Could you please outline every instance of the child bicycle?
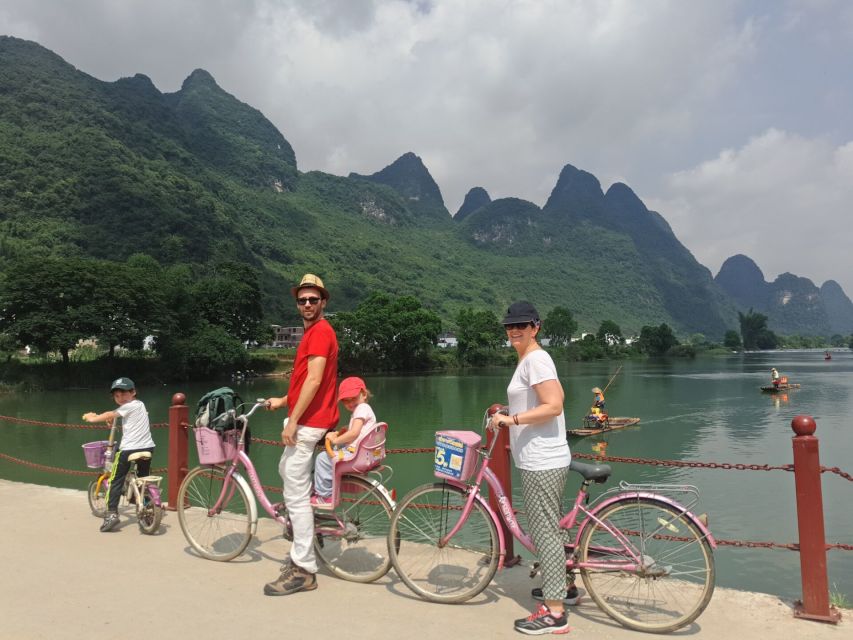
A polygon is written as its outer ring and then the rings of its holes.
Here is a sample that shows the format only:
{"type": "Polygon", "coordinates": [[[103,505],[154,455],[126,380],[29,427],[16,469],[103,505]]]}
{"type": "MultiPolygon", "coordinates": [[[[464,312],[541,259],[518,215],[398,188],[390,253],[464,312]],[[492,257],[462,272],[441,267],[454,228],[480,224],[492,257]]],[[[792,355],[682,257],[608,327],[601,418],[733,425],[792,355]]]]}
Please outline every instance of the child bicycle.
{"type": "MultiPolygon", "coordinates": [[[[190,471],[180,486],[176,502],[180,526],[189,544],[205,559],[227,561],[237,557],[247,548],[257,529],[258,515],[256,498],[269,516],[285,527],[286,536],[291,530],[285,504],[273,504],[267,497],[251,460],[245,451],[245,436],[251,415],[267,401],[259,399],[245,415],[233,416],[238,428],[221,433],[205,427],[195,427],[200,465],[190,471]],[[249,478],[248,483],[238,469],[241,465],[249,478]]],[[[385,547],[395,503],[384,484],[393,472],[389,467],[378,465],[385,454],[386,423],[378,423],[375,428],[361,443],[353,460],[335,460],[332,499],[331,505],[315,505],[315,549],[318,556],[337,577],[356,582],[371,582],[385,575],[392,566],[385,547]]]]}
{"type": "MultiPolygon", "coordinates": [[[[130,504],[135,505],[138,526],[142,533],[152,535],[158,530],[163,516],[160,489],[161,476],[145,476],[141,477],[137,475],[137,461],[151,458],[151,452],[137,452],[129,456],[130,468],[127,473],[122,491],[122,505],[130,504]]],[[[89,443],[83,445],[87,463],[90,468],[102,468],[101,474],[89,484],[87,493],[90,509],[96,517],[103,518],[107,512],[106,496],[109,489],[110,479],[116,444],[115,439],[117,421],[113,419],[108,440],[89,443]]]]}
{"type": "MultiPolygon", "coordinates": [[[[704,521],[689,510],[698,500],[698,489],[688,485],[631,484],[623,482],[589,502],[589,483],[605,483],[611,474],[610,466],[572,461],[570,468],[583,478],[572,508],[559,522],[565,534],[566,570],[571,581],[578,571],[590,596],[603,611],[625,627],[646,632],[671,632],[693,622],[709,604],[715,585],[713,549],[717,546],[704,521]],[[665,493],[681,494],[691,501],[685,507],[665,493]],[[569,530],[578,526],[573,538],[569,530]]],[[[506,547],[499,519],[480,492],[484,479],[500,507],[500,515],[515,538],[531,552],[535,551],[532,540],[522,529],[500,481],[489,467],[496,436],[485,450],[480,448],[480,434],[468,431],[448,431],[436,433],[435,474],[444,481],[416,487],[399,502],[391,521],[388,549],[395,570],[409,588],[424,599],[441,603],[462,603],[483,591],[504,563],[506,547]]],[[[483,424],[488,425],[488,411],[483,424]]]]}

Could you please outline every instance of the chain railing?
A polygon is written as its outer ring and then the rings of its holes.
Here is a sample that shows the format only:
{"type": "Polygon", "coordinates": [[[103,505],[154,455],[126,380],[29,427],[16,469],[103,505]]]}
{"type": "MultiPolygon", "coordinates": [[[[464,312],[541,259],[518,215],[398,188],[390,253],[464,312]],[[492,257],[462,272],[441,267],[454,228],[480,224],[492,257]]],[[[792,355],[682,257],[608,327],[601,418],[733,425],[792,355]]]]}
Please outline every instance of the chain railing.
{"type": "MultiPolygon", "coordinates": [[[[603,455],[572,452],[574,458],[605,462],[613,462],[629,464],[682,468],[696,468],[738,471],[794,471],[794,464],[771,465],[767,464],[690,461],[603,455]]],[[[63,468],[37,463],[0,453],[1,460],[46,472],[80,476],[97,476],[98,472],[63,468]]],[[[786,543],[771,541],[737,540],[717,539],[717,545],[744,548],[761,548],[800,551],[800,544],[795,542],[786,543]]],[[[69,424],[32,420],[10,416],[0,415],[0,422],[55,428],[103,430],[105,426],[86,424],[69,424]]],[[[434,454],[434,447],[406,447],[386,449],[387,455],[416,454],[434,454]]],[[[838,467],[828,467],[820,466],[820,473],[831,473],[849,481],[853,481],[853,475],[843,471],[838,467]]],[[[283,443],[279,440],[252,437],[252,444],[284,448],[283,443]]],[[[853,544],[837,543],[826,544],[826,550],[853,551],[853,544]]],[[[265,490],[282,493],[281,486],[263,486],[265,490]]],[[[168,428],[170,423],[152,423],[152,428],[168,428]]],[[[185,421],[179,426],[186,431],[190,425],[185,421]]],[[[167,467],[153,470],[159,473],[167,471],[167,467]]]]}
{"type": "MultiPolygon", "coordinates": [[[[791,422],[794,430],[794,463],[778,465],[674,460],[617,456],[609,456],[602,452],[595,454],[574,453],[573,457],[595,461],[682,468],[694,468],[733,471],[779,471],[794,472],[797,491],[797,505],[800,541],[796,543],[783,543],[772,541],[716,540],[719,546],[791,550],[800,553],[804,600],[797,612],[798,617],[834,622],[838,620],[838,612],[829,606],[825,556],[827,550],[853,551],[853,544],[839,543],[826,544],[824,534],[820,474],[830,473],[853,483],[853,475],[836,467],[821,467],[818,461],[817,438],[813,436],[816,426],[813,419],[807,416],[798,416],[791,422]]],[[[184,394],[178,393],[173,396],[169,412],[169,423],[152,423],[152,428],[169,428],[168,468],[154,470],[168,473],[168,496],[177,495],[180,484],[187,473],[188,454],[189,411],[184,394]]],[[[62,468],[20,459],[0,452],[0,460],[51,473],[61,473],[78,476],[94,476],[97,472],[62,468]]],[[[104,430],[105,426],[85,424],[67,424],[34,420],[0,415],[0,421],[29,426],[91,430],[104,430]]],[[[508,444],[501,444],[506,456],[496,456],[496,473],[500,474],[505,487],[509,486],[508,444]]],[[[433,447],[387,449],[387,454],[433,454],[433,447]]],[[[261,438],[252,438],[254,444],[283,447],[281,441],[261,438]]],[[[282,493],[281,486],[264,486],[265,490],[282,493]]]]}

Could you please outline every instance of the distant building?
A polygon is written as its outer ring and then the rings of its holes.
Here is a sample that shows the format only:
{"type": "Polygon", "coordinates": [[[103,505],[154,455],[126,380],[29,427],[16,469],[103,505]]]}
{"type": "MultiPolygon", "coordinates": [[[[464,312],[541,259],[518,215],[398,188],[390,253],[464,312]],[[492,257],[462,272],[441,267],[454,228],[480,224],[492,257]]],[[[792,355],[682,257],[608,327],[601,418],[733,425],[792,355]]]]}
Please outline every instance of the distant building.
{"type": "Polygon", "coordinates": [[[294,348],[298,346],[304,334],[304,327],[300,326],[286,327],[278,325],[272,325],[274,333],[273,341],[271,346],[277,348],[294,348]]]}
{"type": "Polygon", "coordinates": [[[450,332],[444,332],[438,336],[437,346],[441,348],[456,347],[458,343],[458,341],[454,333],[450,332]]]}

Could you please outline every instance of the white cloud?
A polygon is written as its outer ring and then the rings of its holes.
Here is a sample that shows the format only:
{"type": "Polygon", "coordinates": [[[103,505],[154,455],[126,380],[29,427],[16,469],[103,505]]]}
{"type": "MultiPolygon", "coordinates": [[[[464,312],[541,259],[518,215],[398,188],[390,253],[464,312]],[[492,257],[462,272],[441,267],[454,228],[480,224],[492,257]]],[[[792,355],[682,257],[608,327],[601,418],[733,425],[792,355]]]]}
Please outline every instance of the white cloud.
{"type": "Polygon", "coordinates": [[[837,145],[823,138],[808,138],[771,128],[738,149],[725,149],[715,158],[669,176],[664,195],[647,203],[651,207],[664,212],[675,233],[700,261],[716,273],[724,260],[739,252],[752,258],[764,272],[766,280],[771,281],[782,272],[790,271],[813,280],[818,287],[827,279],[837,280],[848,294],[853,293],[853,278],[850,273],[850,234],[847,213],[853,198],[853,142],[837,145]]]}

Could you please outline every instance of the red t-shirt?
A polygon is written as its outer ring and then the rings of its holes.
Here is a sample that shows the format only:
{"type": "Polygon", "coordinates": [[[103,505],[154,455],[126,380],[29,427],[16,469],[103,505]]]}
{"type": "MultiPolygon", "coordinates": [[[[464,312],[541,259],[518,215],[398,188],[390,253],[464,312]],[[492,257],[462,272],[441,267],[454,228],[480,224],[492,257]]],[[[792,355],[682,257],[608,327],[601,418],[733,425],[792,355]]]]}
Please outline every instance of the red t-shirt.
{"type": "Polygon", "coordinates": [[[339,412],[336,395],[336,389],[338,362],[338,346],[335,331],[324,317],[306,330],[297,350],[287,396],[288,410],[292,411],[297,402],[303,385],[307,377],[309,356],[326,357],[326,363],[320,385],[313,399],[299,420],[299,424],[315,428],[330,429],[338,426],[339,412]]]}

